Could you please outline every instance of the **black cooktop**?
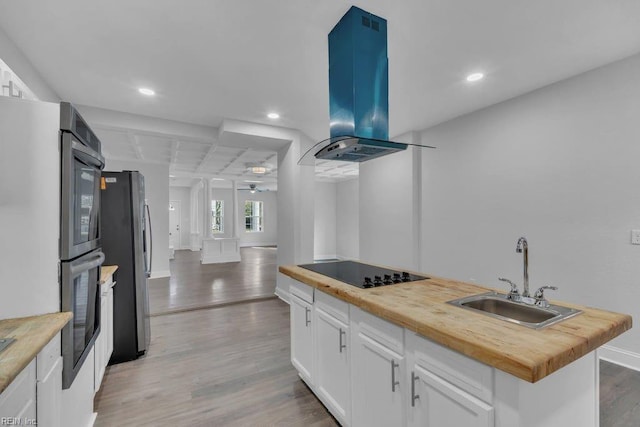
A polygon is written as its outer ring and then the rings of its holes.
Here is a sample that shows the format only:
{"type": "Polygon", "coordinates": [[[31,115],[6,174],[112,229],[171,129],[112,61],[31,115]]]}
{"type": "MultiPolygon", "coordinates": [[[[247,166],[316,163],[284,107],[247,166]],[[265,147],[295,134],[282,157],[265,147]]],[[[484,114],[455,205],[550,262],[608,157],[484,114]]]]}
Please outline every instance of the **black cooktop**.
{"type": "Polygon", "coordinates": [[[381,286],[392,285],[396,283],[400,283],[428,279],[428,277],[419,276],[405,272],[397,271],[357,262],[353,261],[338,261],[334,262],[324,262],[311,264],[299,265],[301,267],[360,288],[369,288],[381,286]]]}

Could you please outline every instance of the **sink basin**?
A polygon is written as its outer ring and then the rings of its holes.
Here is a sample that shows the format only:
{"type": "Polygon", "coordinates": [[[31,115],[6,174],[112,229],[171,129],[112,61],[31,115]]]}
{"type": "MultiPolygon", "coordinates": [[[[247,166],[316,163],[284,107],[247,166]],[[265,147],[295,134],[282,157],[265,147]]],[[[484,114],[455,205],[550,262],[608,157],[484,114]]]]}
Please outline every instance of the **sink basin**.
{"type": "Polygon", "coordinates": [[[0,352],[4,351],[5,349],[15,341],[15,339],[11,338],[0,338],[0,352]]]}
{"type": "Polygon", "coordinates": [[[507,299],[506,295],[495,292],[480,294],[449,301],[447,303],[466,309],[475,311],[496,318],[514,323],[534,329],[538,329],[546,327],[579,314],[582,311],[566,307],[550,304],[548,308],[544,308],[519,302],[515,302],[507,299]]]}

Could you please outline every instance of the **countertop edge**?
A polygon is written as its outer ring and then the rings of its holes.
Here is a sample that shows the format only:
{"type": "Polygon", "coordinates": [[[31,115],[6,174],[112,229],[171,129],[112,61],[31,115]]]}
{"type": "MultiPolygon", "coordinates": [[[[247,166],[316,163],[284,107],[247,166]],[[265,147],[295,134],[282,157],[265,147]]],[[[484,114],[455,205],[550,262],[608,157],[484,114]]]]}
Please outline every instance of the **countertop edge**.
{"type": "Polygon", "coordinates": [[[100,283],[101,285],[105,283],[108,279],[111,276],[118,270],[118,266],[116,265],[104,266],[104,264],[101,268],[100,273],[100,283]]]}
{"type": "MultiPolygon", "coordinates": [[[[583,315],[606,313],[614,316],[611,320],[599,320],[603,325],[583,339],[571,334],[570,327],[565,330],[563,328],[570,326],[572,319],[547,327],[559,333],[564,332],[574,340],[579,339],[580,345],[569,346],[542,360],[532,360],[527,357],[517,357],[511,353],[508,360],[500,349],[488,342],[481,344],[465,339],[463,334],[438,329],[435,325],[422,324],[402,312],[385,307],[371,300],[367,301],[358,293],[363,291],[358,288],[350,289],[340,282],[297,266],[279,266],[279,272],[354,305],[370,313],[434,341],[446,347],[464,355],[529,382],[534,383],[540,380],[603,345],[632,327],[632,318],[628,315],[572,304],[562,304],[583,310],[583,315]]],[[[443,281],[454,282],[471,295],[488,291],[490,288],[464,282],[441,278],[426,274],[434,285],[448,286],[443,281]]],[[[479,314],[464,312],[470,316],[481,316],[482,321],[492,323],[497,327],[509,328],[504,321],[479,314]]]]}
{"type": "Polygon", "coordinates": [[[34,316],[0,320],[0,329],[2,338],[16,338],[16,341],[0,354],[0,394],[5,391],[13,381],[51,340],[73,317],[72,312],[58,312],[34,316]],[[31,328],[37,328],[37,331],[32,331],[31,328]]]}

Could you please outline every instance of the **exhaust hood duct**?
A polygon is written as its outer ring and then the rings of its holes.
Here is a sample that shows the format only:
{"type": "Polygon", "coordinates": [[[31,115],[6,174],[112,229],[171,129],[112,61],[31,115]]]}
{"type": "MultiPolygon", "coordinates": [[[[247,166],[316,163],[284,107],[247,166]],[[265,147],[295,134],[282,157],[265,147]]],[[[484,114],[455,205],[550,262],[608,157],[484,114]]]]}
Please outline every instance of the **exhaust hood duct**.
{"type": "Polygon", "coordinates": [[[319,159],[361,162],[406,149],[409,144],[388,141],[388,69],[387,46],[387,21],[352,5],[328,35],[329,62],[330,134],[330,138],[315,145],[300,159],[299,163],[314,162],[319,159]],[[315,158],[309,159],[311,152],[315,158]]]}
{"type": "Polygon", "coordinates": [[[387,21],[362,9],[352,6],[328,35],[329,59],[330,137],[331,143],[315,154],[317,158],[360,162],[405,149],[408,145],[388,142],[388,72],[387,43],[387,21]]]}

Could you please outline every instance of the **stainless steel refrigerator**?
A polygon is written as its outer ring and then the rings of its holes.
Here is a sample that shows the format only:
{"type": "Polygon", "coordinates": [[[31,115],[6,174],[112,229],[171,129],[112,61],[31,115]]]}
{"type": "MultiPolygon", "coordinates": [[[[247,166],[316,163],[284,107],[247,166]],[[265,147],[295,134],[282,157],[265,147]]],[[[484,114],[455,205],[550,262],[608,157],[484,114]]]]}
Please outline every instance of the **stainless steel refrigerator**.
{"type": "Polygon", "coordinates": [[[149,307],[147,288],[147,282],[151,269],[152,239],[149,209],[145,201],[145,187],[143,175],[138,171],[102,172],[101,202],[101,228],[102,250],[105,256],[104,265],[118,265],[114,290],[114,349],[109,363],[114,364],[136,359],[146,353],[149,347],[150,337],[149,307]]]}

